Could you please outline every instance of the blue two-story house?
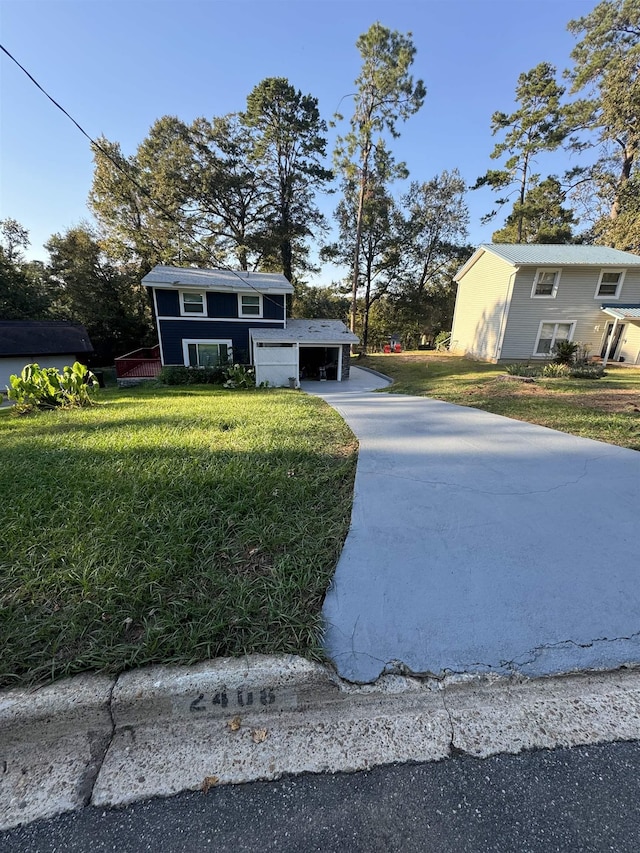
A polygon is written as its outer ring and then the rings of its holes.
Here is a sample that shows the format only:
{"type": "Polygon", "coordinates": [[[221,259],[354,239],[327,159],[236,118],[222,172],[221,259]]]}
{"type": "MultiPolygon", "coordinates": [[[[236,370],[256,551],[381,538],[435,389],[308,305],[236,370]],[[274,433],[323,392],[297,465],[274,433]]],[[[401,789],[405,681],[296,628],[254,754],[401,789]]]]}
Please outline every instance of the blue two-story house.
{"type": "Polygon", "coordinates": [[[246,363],[250,361],[249,330],[257,328],[284,328],[286,321],[286,294],[293,294],[293,287],[282,274],[156,266],[141,282],[151,289],[157,326],[161,361],[163,365],[211,366],[229,360],[246,363]]]}
{"type": "Polygon", "coordinates": [[[226,270],[189,268],[158,265],[141,280],[151,293],[156,321],[159,345],[148,350],[139,350],[121,357],[116,362],[118,380],[123,383],[156,376],[164,365],[204,367],[232,361],[255,364],[257,381],[275,385],[298,384],[300,378],[318,378],[347,379],[349,371],[349,346],[359,340],[339,321],[286,320],[286,296],[293,293],[293,287],[282,274],[226,270]]]}

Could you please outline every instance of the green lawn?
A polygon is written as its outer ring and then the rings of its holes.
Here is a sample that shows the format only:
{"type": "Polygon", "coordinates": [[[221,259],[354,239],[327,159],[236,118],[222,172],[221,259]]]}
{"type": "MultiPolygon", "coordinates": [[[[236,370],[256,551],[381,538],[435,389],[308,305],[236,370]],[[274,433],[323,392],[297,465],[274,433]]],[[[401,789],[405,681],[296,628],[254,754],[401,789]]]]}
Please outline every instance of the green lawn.
{"type": "Polygon", "coordinates": [[[482,363],[444,353],[421,352],[387,355],[372,355],[359,362],[391,376],[395,381],[389,392],[431,397],[462,405],[475,407],[498,414],[640,451],[640,369],[613,365],[607,367],[606,376],[598,380],[572,379],[538,379],[530,383],[507,375],[502,366],[482,363]]]}
{"type": "Polygon", "coordinates": [[[0,685],[56,679],[85,669],[116,672],[150,663],[187,663],[218,656],[257,652],[318,653],[319,611],[348,527],[357,444],[340,417],[321,400],[287,390],[226,391],[207,387],[183,389],[138,388],[100,391],[99,404],[89,409],[47,412],[21,417],[0,409],[0,443],[2,527],[0,550],[0,685]]]}

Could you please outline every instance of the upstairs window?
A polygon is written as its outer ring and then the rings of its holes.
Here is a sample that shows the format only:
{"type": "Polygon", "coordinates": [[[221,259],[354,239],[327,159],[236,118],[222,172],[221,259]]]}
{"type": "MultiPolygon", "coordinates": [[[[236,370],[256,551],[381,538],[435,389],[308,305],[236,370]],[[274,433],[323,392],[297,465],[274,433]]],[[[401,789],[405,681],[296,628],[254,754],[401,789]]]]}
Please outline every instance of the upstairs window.
{"type": "Polygon", "coordinates": [[[537,270],[531,294],[532,298],[555,298],[557,292],[560,275],[560,269],[541,269],[537,270]]]}
{"type": "Polygon", "coordinates": [[[606,297],[616,299],[619,297],[624,277],[624,270],[610,270],[601,272],[595,296],[595,298],[606,297]]]}
{"type": "Polygon", "coordinates": [[[181,314],[185,316],[206,316],[206,311],[205,294],[196,292],[180,292],[180,300],[181,314]]]}
{"type": "Polygon", "coordinates": [[[259,293],[255,295],[241,294],[239,296],[239,317],[262,317],[262,297],[259,293]]]}

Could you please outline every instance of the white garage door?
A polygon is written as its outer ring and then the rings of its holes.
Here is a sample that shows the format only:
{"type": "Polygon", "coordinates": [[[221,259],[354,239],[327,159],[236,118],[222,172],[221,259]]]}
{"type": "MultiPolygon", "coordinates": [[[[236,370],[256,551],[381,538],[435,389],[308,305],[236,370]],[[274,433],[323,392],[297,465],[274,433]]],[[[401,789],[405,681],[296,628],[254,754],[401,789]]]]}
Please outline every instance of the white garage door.
{"type": "Polygon", "coordinates": [[[254,349],[254,359],[256,375],[256,384],[267,383],[272,387],[289,386],[289,378],[298,379],[298,349],[296,344],[279,344],[256,342],[254,349]]]}

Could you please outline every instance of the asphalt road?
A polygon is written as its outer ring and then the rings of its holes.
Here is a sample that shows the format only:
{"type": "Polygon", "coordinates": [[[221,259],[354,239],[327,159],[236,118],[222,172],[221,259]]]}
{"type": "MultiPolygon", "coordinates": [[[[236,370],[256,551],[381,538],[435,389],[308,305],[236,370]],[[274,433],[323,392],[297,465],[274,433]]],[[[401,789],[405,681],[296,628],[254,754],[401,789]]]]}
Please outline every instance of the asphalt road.
{"type": "Polygon", "coordinates": [[[564,853],[637,852],[640,848],[640,743],[635,742],[497,756],[483,760],[460,756],[438,763],[387,767],[354,774],[291,777],[275,782],[223,787],[134,805],[120,810],[89,809],[0,834],[1,853],[73,851],[135,853],[146,851],[230,851],[234,853],[293,850],[299,853],[342,851],[369,853],[396,851],[446,853],[564,853]]]}

